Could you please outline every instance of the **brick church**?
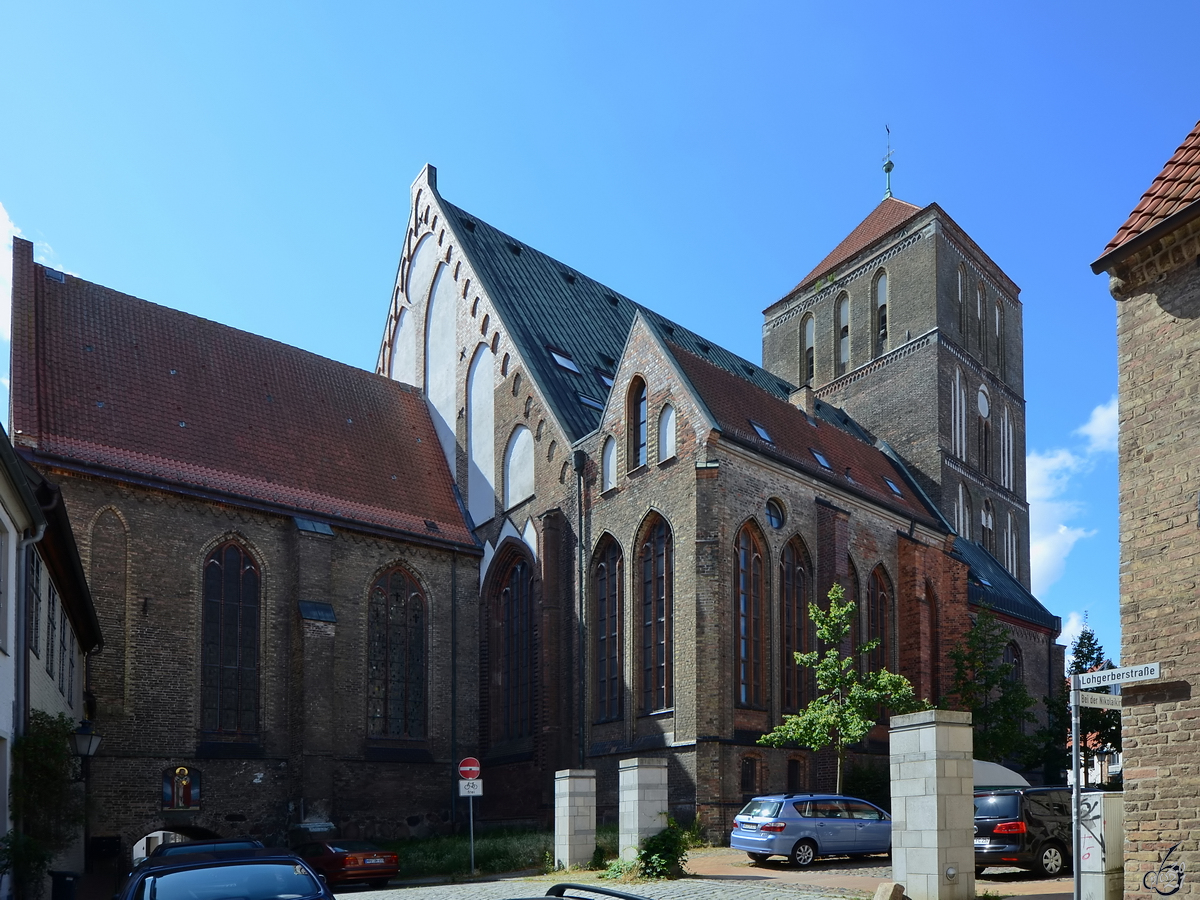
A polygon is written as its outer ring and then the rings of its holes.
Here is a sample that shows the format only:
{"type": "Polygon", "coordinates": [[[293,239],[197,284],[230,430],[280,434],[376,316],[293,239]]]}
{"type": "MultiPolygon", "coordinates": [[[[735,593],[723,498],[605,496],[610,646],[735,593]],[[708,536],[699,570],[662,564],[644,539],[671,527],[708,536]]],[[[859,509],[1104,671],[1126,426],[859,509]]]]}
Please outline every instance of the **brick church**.
{"type": "MultiPolygon", "coordinates": [[[[348,836],[415,836],[450,825],[456,759],[476,754],[484,764],[483,819],[517,824],[549,820],[555,769],[596,768],[601,815],[615,816],[617,763],[634,755],[666,758],[674,813],[721,832],[748,793],[822,786],[830,775],[824,758],[809,751],[759,748],[755,740],[813,695],[792,654],[814,646],[807,609],[838,582],[860,603],[856,637],[881,639],[864,665],[900,671],[933,703],[949,690],[949,651],[984,603],[1010,627],[1008,658],[1039,699],[1061,681],[1060,623],[1029,592],[1028,506],[1025,502],[1021,308],[1015,284],[937,205],[919,208],[889,197],[785,297],[765,309],[763,366],[745,360],[443,200],[429,166],[413,185],[410,218],[375,374],[44,269],[23,240],[14,244],[12,432],[18,450],[62,485],[107,640],[88,663],[92,713],[106,744],[91,766],[92,834],[130,843],[159,828],[194,835],[249,833],[280,841],[300,827],[335,827],[348,836]]],[[[887,732],[881,725],[862,749],[882,750],[887,732]]]]}

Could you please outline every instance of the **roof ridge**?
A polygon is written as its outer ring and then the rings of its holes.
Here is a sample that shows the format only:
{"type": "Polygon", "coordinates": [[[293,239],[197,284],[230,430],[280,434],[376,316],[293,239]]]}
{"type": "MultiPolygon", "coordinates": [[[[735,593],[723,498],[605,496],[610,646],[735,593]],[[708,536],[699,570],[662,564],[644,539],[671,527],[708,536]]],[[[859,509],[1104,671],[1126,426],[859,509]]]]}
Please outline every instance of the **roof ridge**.
{"type": "Polygon", "coordinates": [[[894,197],[886,197],[843,238],[789,293],[806,288],[820,277],[865,249],[918,214],[925,208],[894,197]]]}

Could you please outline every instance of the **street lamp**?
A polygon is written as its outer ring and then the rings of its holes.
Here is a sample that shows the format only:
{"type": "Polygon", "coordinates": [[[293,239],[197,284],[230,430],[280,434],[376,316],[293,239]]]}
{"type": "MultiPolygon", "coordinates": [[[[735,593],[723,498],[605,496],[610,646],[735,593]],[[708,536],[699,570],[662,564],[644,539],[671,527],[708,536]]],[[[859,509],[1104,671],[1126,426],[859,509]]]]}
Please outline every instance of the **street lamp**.
{"type": "Polygon", "coordinates": [[[73,751],[75,755],[85,759],[95,755],[103,738],[95,732],[92,723],[88,720],[83,720],[75,731],[70,736],[73,751]]]}

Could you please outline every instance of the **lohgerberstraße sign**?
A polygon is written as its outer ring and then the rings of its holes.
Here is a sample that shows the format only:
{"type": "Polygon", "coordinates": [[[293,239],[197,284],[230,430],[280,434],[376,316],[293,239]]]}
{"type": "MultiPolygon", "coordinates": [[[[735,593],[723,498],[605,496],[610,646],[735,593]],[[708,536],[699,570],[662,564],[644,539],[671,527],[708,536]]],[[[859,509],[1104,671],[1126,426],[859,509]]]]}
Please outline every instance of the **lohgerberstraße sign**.
{"type": "Polygon", "coordinates": [[[1085,673],[1073,676],[1073,688],[1084,689],[1155,679],[1160,677],[1160,664],[1155,662],[1146,664],[1122,667],[1085,673]]]}

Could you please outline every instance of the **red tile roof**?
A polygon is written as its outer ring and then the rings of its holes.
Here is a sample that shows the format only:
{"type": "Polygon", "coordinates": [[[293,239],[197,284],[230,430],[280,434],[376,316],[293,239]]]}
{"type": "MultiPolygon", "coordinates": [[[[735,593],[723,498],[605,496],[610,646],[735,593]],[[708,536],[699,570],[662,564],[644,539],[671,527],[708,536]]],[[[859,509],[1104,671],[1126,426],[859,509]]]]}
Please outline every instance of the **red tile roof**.
{"type": "Polygon", "coordinates": [[[667,345],[693,387],[714,417],[724,436],[778,458],[830,484],[836,491],[854,494],[928,525],[939,527],[937,518],[925,506],[891,460],[878,449],[829,423],[813,424],[802,410],[673,343],[667,345]],[[756,433],[752,421],[763,427],[772,440],[766,441],[756,433]],[[826,470],[813,455],[813,449],[822,454],[832,468],[826,470]],[[890,480],[901,492],[897,496],[884,479],[890,480]],[[845,478],[848,469],[853,480],[845,478]]]}
{"type": "Polygon", "coordinates": [[[802,279],[794,290],[803,289],[844,262],[852,258],[875,241],[906,222],[920,212],[920,207],[888,196],[869,215],[810,272],[802,279]]]}
{"type": "Polygon", "coordinates": [[[12,373],[12,423],[14,443],[42,459],[55,458],[86,467],[106,469],[204,494],[249,502],[331,522],[408,533],[426,540],[474,544],[453,491],[450,475],[423,396],[416,389],[272,340],[148,302],[66,275],[61,283],[33,262],[31,243],[14,238],[12,373]]]}
{"type": "Polygon", "coordinates": [[[1105,255],[1142,234],[1194,202],[1200,199],[1200,122],[1198,122],[1152,183],[1128,218],[1105,248],[1105,255]]]}

